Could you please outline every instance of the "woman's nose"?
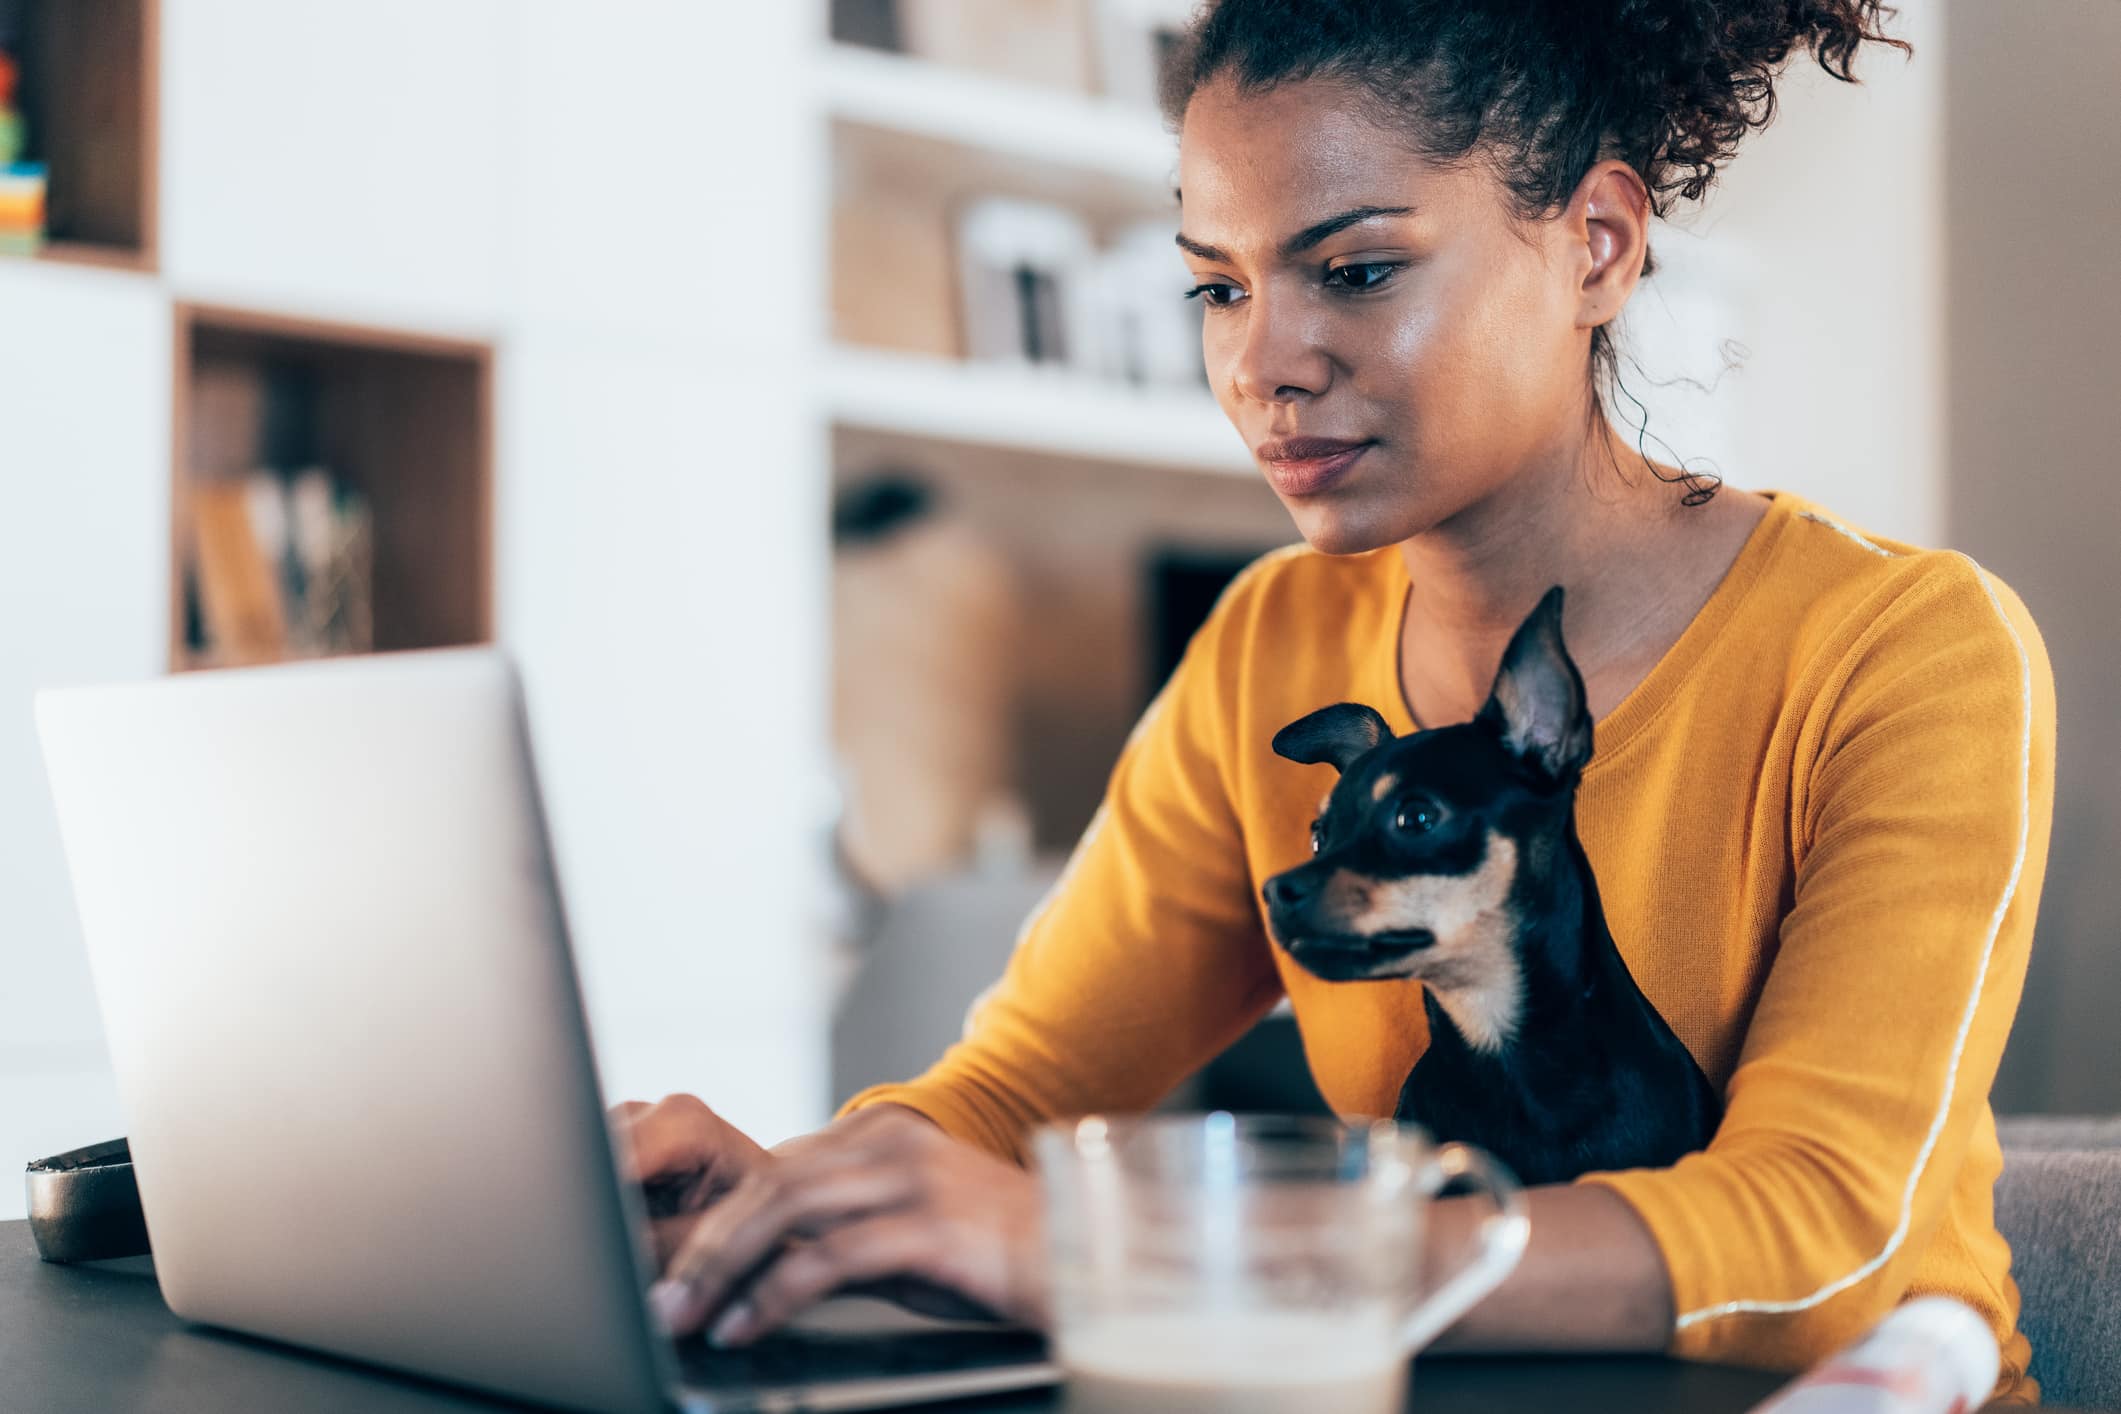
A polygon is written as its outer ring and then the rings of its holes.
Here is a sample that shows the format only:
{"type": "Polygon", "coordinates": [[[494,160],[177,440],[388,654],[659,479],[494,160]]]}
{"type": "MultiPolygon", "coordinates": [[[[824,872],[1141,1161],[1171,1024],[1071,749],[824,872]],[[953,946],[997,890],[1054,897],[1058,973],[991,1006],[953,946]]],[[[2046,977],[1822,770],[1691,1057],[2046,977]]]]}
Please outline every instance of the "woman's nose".
{"type": "Polygon", "coordinates": [[[1256,298],[1246,317],[1246,325],[1230,371],[1233,386],[1245,399],[1258,403],[1292,402],[1324,394],[1332,378],[1332,363],[1302,321],[1286,314],[1270,312],[1256,298]]]}

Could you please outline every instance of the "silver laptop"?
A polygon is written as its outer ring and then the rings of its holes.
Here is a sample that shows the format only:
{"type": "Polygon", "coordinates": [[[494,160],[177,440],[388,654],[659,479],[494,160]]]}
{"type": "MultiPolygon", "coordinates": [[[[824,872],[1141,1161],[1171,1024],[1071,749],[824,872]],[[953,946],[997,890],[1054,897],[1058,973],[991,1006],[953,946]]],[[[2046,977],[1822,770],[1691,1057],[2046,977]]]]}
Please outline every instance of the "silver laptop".
{"type": "Polygon", "coordinates": [[[637,1195],[619,1181],[536,790],[518,679],[499,652],[455,649],[43,693],[37,715],[163,1293],[177,1315],[515,1397],[576,1409],[841,1410],[1038,1386],[1057,1378],[1031,1333],[834,1317],[740,1353],[662,1339],[642,1300],[651,1270],[637,1195]]]}

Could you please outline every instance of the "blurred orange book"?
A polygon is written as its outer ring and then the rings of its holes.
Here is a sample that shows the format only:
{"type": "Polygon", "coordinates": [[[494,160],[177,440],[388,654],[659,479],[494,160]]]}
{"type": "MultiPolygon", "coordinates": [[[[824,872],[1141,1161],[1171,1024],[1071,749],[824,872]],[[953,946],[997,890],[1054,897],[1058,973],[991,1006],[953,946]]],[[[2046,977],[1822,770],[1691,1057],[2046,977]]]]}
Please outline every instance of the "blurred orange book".
{"type": "Polygon", "coordinates": [[[0,165],[0,251],[9,254],[34,254],[44,241],[46,216],[46,180],[43,167],[31,164],[0,165]]]}
{"type": "Polygon", "coordinates": [[[222,667],[266,663],[282,660],[287,650],[287,627],[278,574],[265,558],[252,523],[244,484],[240,481],[216,481],[197,484],[192,492],[200,606],[213,661],[222,667]]]}

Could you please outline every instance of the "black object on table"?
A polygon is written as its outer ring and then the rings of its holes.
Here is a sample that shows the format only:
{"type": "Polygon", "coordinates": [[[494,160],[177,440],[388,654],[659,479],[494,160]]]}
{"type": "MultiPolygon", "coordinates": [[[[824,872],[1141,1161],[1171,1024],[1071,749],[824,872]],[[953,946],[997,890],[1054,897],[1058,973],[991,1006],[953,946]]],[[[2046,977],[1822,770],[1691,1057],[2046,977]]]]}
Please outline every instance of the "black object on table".
{"type": "MultiPolygon", "coordinates": [[[[36,1411],[40,1414],[224,1414],[228,1411],[303,1411],[307,1414],[416,1414],[518,1407],[275,1344],[186,1324],[172,1315],[162,1301],[147,1258],[75,1266],[39,1262],[26,1222],[0,1222],[0,1411],[36,1411]]],[[[1413,1386],[1419,1414],[1547,1414],[1559,1410],[1620,1414],[1739,1414],[1783,1383],[1779,1376],[1651,1358],[1481,1359],[1447,1357],[1418,1364],[1413,1386]]],[[[1051,1392],[961,1402],[932,1409],[959,1414],[1020,1414],[1058,1409],[1059,1397],[1051,1392]]]]}
{"type": "Polygon", "coordinates": [[[48,1262],[82,1262],[148,1254],[150,1247],[127,1139],[119,1138],[29,1163],[25,1177],[29,1227],[40,1255],[48,1262]]]}

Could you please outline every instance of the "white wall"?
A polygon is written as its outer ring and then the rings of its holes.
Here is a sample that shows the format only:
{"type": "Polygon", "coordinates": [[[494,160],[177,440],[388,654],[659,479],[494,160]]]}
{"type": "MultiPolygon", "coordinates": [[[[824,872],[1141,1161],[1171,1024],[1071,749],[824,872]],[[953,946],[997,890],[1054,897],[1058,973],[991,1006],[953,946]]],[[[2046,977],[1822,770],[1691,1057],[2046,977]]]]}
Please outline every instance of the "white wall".
{"type": "MultiPolygon", "coordinates": [[[[492,329],[507,311],[506,189],[519,104],[510,63],[520,25],[515,0],[365,0],[356,6],[315,0],[164,0],[163,261],[169,282],[188,296],[333,314],[371,322],[492,329]]],[[[589,75],[582,98],[592,102],[599,84],[589,75]]]]}
{"type": "Polygon", "coordinates": [[[664,348],[581,333],[520,337],[508,357],[504,411],[512,475],[503,504],[503,636],[522,656],[543,776],[610,1088],[636,1097],[692,1088],[742,1123],[785,1134],[822,1117],[826,1002],[809,901],[819,900],[824,832],[813,766],[823,728],[822,616],[824,507],[821,438],[770,412],[781,394],[769,376],[735,373],[702,343],[664,348]]]}
{"type": "Polygon", "coordinates": [[[820,1122],[827,1102],[827,1000],[820,939],[827,450],[805,375],[824,324],[824,133],[805,77],[822,24],[814,6],[619,0],[589,8],[551,0],[164,0],[163,273],[148,277],[0,261],[0,1027],[0,1219],[19,1213],[20,1190],[3,1179],[26,1159],[121,1131],[32,729],[28,694],[37,683],[148,677],[166,669],[171,302],[196,300],[487,339],[496,344],[498,628],[524,665],[548,806],[608,1088],[618,1097],[694,1088],[768,1141],[820,1122]]]}
{"type": "Polygon", "coordinates": [[[2057,679],[2059,733],[2055,831],[2025,997],[1995,1089],[1999,1109],[2095,1112],[2121,1108],[2111,1011],[2121,994],[2121,882],[2110,862],[2121,837],[2121,769],[2104,746],[2121,693],[2112,619],[2121,588],[2113,542],[2121,527],[2115,452],[2121,445],[2121,372],[2112,348],[2121,319],[2121,281],[2111,276],[2112,232],[2121,222],[2121,9],[2108,0],[1955,1],[1905,6],[1894,30],[1916,45],[1913,63],[1876,48],[1858,59],[1859,89],[1800,66],[1776,125],[1752,140],[1690,227],[1710,268],[1704,281],[1675,280],[1686,320],[1645,319],[1652,375],[1714,376],[1713,340],[1737,336],[1754,354],[1714,399],[1675,389],[1647,395],[1658,430],[1684,454],[1707,450],[1743,485],[1791,487],[1882,533],[1964,549],[2013,584],[2040,623],[2057,679]]]}
{"type": "MultiPolygon", "coordinates": [[[[1944,384],[1942,290],[1944,27],[1939,6],[1905,5],[1891,32],[1915,45],[1913,61],[1874,44],[1855,61],[1860,85],[1841,84],[1802,55],[1788,69],[1776,122],[1750,139],[1699,208],[1675,213],[1680,232],[1660,231],[1652,246],[1673,267],[1643,283],[1625,316],[1640,330],[1645,369],[1622,368],[1625,382],[1651,409],[1650,429],[1685,459],[1708,454],[1735,485],[1800,493],[1881,534],[1934,544],[1942,534],[1944,384]],[[1740,368],[1717,383],[1723,339],[1735,339],[1751,351],[1740,368]],[[1716,384],[1714,396],[1649,383],[1676,375],[1716,384]],[[1676,322],[1662,314],[1667,301],[1682,306],[1676,322]]],[[[1623,403],[1617,421],[1631,428],[1636,414],[1623,403]]]]}
{"type": "Polygon", "coordinates": [[[825,324],[824,130],[805,78],[823,19],[811,4],[727,6],[684,0],[618,0],[595,7],[527,0],[508,38],[511,146],[506,201],[509,332],[502,370],[501,633],[523,659],[572,911],[609,1090],[637,1097],[690,1088],[769,1140],[825,1118],[828,1005],[818,927],[825,824],[820,808],[826,694],[827,450],[809,376],[825,324]]]}
{"type": "Polygon", "coordinates": [[[1956,51],[1981,57],[1951,74],[1948,143],[1954,177],[1946,209],[1951,390],[1949,504],[1951,538],[2018,590],[2041,629],[2055,674],[2059,723],[2055,816],[2048,871],[2024,997],[1995,1091],[1999,1108],[2082,1113],[2121,1111],[2121,1048],[2113,1015],[2121,996],[2121,765],[2111,745],[2121,706],[2121,654],[2115,646],[2115,608],[2121,601],[2121,477],[2121,367],[2114,340],[2121,323],[2121,279],[2113,274],[2114,234],[2121,223],[2121,6],[2110,0],[2022,0],[2010,5],[1954,0],[1946,8],[1956,51]]]}
{"type": "Polygon", "coordinates": [[[121,1132],[32,718],[32,693],[41,686],[91,678],[143,676],[162,669],[166,654],[168,392],[171,339],[167,303],[143,280],[102,272],[0,265],[0,492],[0,821],[0,1218],[19,1215],[23,1192],[12,1177],[28,1158],[121,1132]]]}

